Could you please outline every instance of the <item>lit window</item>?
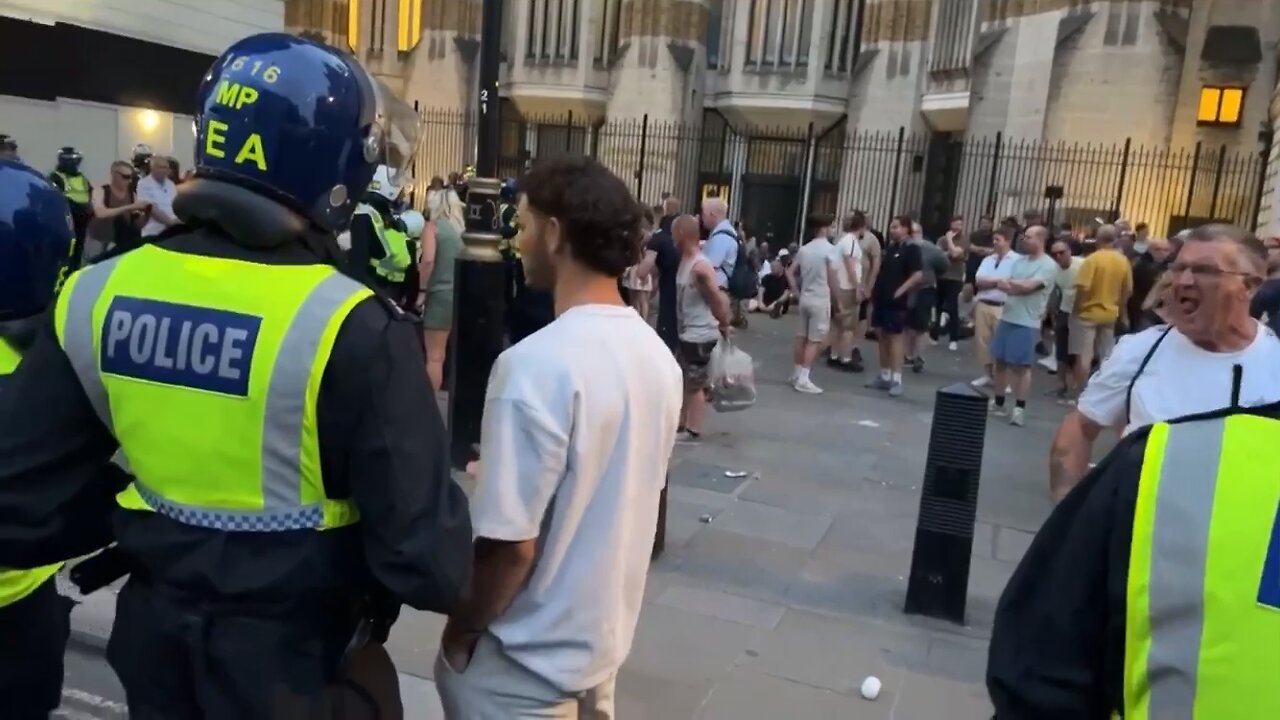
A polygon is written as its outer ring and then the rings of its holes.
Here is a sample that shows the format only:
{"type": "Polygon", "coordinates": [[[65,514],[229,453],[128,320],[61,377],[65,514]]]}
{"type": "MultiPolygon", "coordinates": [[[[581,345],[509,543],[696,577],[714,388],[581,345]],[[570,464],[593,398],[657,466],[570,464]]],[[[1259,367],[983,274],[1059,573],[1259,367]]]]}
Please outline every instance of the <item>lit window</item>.
{"type": "Polygon", "coordinates": [[[397,47],[400,52],[407,52],[415,48],[421,37],[421,26],[422,0],[398,0],[398,24],[397,47]]]}
{"type": "Polygon", "coordinates": [[[1201,88],[1197,116],[1198,124],[1204,125],[1235,126],[1239,125],[1241,119],[1244,93],[1244,88],[1234,87],[1205,86],[1201,88]]]}
{"type": "Polygon", "coordinates": [[[348,0],[347,27],[347,41],[352,50],[359,50],[358,40],[360,23],[360,7],[359,0],[348,0]]]}

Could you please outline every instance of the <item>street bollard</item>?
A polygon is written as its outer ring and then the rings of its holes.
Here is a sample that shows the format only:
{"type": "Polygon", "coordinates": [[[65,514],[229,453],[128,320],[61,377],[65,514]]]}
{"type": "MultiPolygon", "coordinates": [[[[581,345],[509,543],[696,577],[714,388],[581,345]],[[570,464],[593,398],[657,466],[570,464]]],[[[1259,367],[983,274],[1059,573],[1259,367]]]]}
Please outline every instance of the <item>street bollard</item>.
{"type": "Polygon", "coordinates": [[[929,616],[964,625],[970,563],[975,526],[987,413],[987,397],[967,384],[959,383],[937,391],[904,613],[929,616]]]}
{"type": "Polygon", "coordinates": [[[500,141],[498,86],[501,51],[503,0],[484,0],[481,33],[479,88],[477,95],[478,129],[476,170],[479,176],[470,180],[465,200],[467,210],[464,248],[455,265],[452,340],[448,375],[450,458],[454,469],[463,470],[470,461],[477,459],[486,390],[490,372],[498,356],[504,349],[506,281],[505,267],[499,250],[500,235],[498,160],[500,141]]]}
{"type": "Polygon", "coordinates": [[[651,556],[651,560],[656,560],[664,553],[667,527],[667,517],[669,473],[660,492],[656,531],[651,556]]]}
{"type": "Polygon", "coordinates": [[[501,237],[497,229],[498,221],[499,181],[492,178],[476,178],[471,181],[468,194],[466,229],[463,236],[465,247],[455,264],[453,339],[447,379],[449,411],[450,454],[453,467],[462,470],[469,461],[477,459],[485,394],[491,368],[504,348],[505,270],[498,247],[501,237]]]}

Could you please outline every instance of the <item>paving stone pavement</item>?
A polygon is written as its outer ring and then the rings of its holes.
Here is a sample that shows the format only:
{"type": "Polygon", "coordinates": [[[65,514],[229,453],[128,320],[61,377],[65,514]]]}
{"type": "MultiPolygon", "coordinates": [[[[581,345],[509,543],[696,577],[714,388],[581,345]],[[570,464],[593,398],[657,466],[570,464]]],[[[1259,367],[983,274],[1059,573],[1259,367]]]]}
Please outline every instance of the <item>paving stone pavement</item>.
{"type": "MultiPolygon", "coordinates": [[[[711,416],[701,445],[677,448],[672,462],[667,551],[652,567],[633,651],[618,680],[618,716],[624,720],[801,720],[835,718],[914,720],[986,720],[992,712],[982,683],[992,619],[999,593],[1050,509],[1045,490],[1047,447],[1063,410],[1042,395],[1052,382],[1040,371],[1024,428],[988,423],[965,626],[902,613],[935,391],[977,374],[967,342],[954,354],[941,346],[927,349],[925,373],[907,375],[905,397],[895,399],[862,387],[871,374],[849,375],[818,367],[813,378],[827,393],[817,396],[799,395],[786,384],[795,319],[752,316],[750,329],[739,334],[739,344],[756,358],[759,404],[746,412],[711,416]],[[884,688],[875,702],[860,699],[858,688],[868,674],[880,677],[884,688]]],[[[442,717],[430,680],[443,618],[405,610],[388,644],[402,677],[408,719],[431,720],[442,717]]],[[[78,627],[103,627],[111,609],[100,599],[77,608],[78,627]]],[[[867,342],[862,351],[874,358],[874,346],[867,342]]]]}
{"type": "MultiPolygon", "coordinates": [[[[925,373],[908,375],[906,396],[897,400],[862,387],[869,375],[848,375],[818,367],[813,379],[828,392],[819,396],[799,395],[787,386],[794,318],[772,320],[755,315],[738,343],[756,359],[760,402],[748,412],[710,416],[702,444],[677,448],[672,464],[666,555],[653,565],[633,650],[618,679],[618,716],[624,720],[800,720],[838,718],[913,720],[986,720],[992,714],[983,683],[988,638],[998,595],[1050,509],[1046,492],[1047,447],[1063,410],[1042,395],[1053,382],[1041,371],[1023,429],[992,421],[988,427],[977,525],[974,536],[966,626],[902,614],[935,390],[977,376],[968,342],[955,354],[941,346],[927,349],[925,373]],[[863,678],[874,673],[884,686],[875,703],[858,696],[863,678]]],[[[415,613],[401,618],[390,643],[398,665],[403,672],[429,678],[441,625],[439,618],[415,613]]],[[[874,357],[874,345],[863,342],[863,351],[874,357]]]]}

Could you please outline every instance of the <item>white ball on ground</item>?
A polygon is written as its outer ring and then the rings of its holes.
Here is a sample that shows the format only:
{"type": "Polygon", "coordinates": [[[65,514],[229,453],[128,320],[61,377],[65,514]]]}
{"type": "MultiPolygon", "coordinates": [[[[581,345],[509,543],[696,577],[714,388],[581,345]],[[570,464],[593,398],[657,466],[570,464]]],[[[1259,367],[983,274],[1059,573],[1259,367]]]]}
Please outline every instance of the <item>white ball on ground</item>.
{"type": "Polygon", "coordinates": [[[861,686],[861,696],[865,699],[873,701],[877,699],[882,687],[880,679],[875,676],[868,676],[863,682],[861,686]]]}

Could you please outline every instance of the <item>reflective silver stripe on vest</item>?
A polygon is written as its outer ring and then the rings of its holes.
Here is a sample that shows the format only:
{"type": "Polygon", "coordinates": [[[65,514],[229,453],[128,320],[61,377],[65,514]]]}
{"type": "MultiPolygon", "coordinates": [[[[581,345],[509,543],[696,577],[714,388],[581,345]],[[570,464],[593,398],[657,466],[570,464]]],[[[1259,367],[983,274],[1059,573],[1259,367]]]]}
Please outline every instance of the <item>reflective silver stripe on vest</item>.
{"type": "MultiPolygon", "coordinates": [[[[174,502],[146,485],[145,480],[135,480],[134,486],[146,503],[157,512],[187,524],[229,531],[267,532],[322,527],[324,520],[322,503],[303,504],[300,466],[307,383],[324,332],[337,309],[364,287],[335,271],[315,286],[301,304],[283,335],[268,382],[261,450],[263,510],[247,510],[201,507],[174,502]]],[[[118,258],[87,269],[73,286],[68,300],[63,335],[64,348],[98,416],[114,435],[107,393],[99,373],[93,338],[95,326],[92,313],[118,258]]]]}
{"type": "Polygon", "coordinates": [[[269,510],[297,508],[301,506],[301,477],[300,473],[301,449],[307,385],[311,377],[311,369],[325,330],[338,308],[363,286],[335,271],[314,287],[297,311],[285,333],[273,367],[267,391],[261,453],[264,507],[269,510]]]}
{"type": "Polygon", "coordinates": [[[117,264],[124,256],[122,255],[92,266],[80,272],[67,300],[62,340],[64,350],[94,410],[107,429],[115,435],[106,392],[98,373],[98,360],[93,341],[94,327],[93,310],[117,264]]]}
{"type": "MultiPolygon", "coordinates": [[[[114,429],[106,393],[97,372],[97,355],[93,347],[93,308],[122,255],[84,269],[72,287],[67,301],[63,337],[64,350],[95,412],[106,428],[114,436],[114,429]]],[[[127,472],[133,472],[121,447],[112,458],[112,462],[127,472]]]]}
{"type": "Polygon", "coordinates": [[[1160,471],[1160,479],[1154,503],[1148,595],[1150,646],[1146,665],[1149,690],[1149,717],[1164,720],[1192,720],[1204,617],[1204,576],[1218,470],[1225,427],[1225,419],[1170,425],[1160,471]]]}

